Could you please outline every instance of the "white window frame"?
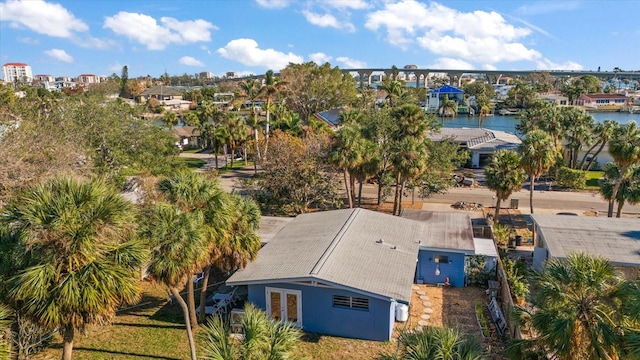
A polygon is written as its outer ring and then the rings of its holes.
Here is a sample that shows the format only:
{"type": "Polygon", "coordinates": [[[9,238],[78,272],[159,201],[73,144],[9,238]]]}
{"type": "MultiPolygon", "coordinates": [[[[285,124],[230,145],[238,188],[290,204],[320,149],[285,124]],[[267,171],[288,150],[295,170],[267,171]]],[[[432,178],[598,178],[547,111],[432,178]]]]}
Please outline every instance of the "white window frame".
{"type": "Polygon", "coordinates": [[[286,302],[286,295],[295,295],[297,298],[297,322],[293,323],[293,325],[299,328],[302,328],[302,291],[298,290],[285,289],[281,288],[269,287],[265,287],[265,293],[266,307],[267,313],[270,317],[271,311],[271,300],[270,293],[274,292],[280,294],[281,300],[281,319],[285,320],[288,318],[286,302]]]}

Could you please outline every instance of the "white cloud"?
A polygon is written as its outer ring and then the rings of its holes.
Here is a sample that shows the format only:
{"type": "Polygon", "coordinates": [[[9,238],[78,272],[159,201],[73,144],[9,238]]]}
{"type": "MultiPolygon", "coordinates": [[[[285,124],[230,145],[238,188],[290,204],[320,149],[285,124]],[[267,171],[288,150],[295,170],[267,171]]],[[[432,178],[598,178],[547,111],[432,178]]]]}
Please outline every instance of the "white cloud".
{"type": "Polygon", "coordinates": [[[508,23],[502,15],[493,11],[489,12],[485,11],[462,12],[434,2],[427,5],[413,0],[405,0],[395,3],[385,3],[384,8],[368,14],[365,27],[373,31],[385,30],[388,43],[407,49],[416,44],[443,58],[450,59],[465,59],[464,65],[470,62],[485,65],[493,65],[499,62],[528,61],[538,61],[543,57],[539,52],[524,45],[522,40],[532,32],[531,27],[518,27],[508,23]]]}
{"type": "Polygon", "coordinates": [[[227,59],[237,61],[248,66],[260,66],[268,69],[272,69],[276,72],[284,68],[290,63],[302,63],[304,58],[291,52],[285,53],[272,49],[260,49],[257,42],[252,39],[242,38],[230,41],[226,46],[217,50],[218,54],[227,59]]]}
{"type": "Polygon", "coordinates": [[[328,6],[339,9],[351,9],[358,10],[365,9],[369,7],[369,5],[366,1],[362,0],[322,0],[322,3],[328,6]]]}
{"type": "Polygon", "coordinates": [[[0,21],[8,21],[11,27],[17,28],[24,27],[36,32],[54,37],[69,38],[73,36],[75,32],[85,32],[90,29],[83,21],[78,19],[65,8],[59,4],[49,3],[42,0],[9,0],[5,3],[0,3],[0,21]]]}
{"type": "Polygon", "coordinates": [[[260,6],[266,8],[275,9],[279,9],[284,8],[288,6],[290,2],[289,0],[256,0],[256,3],[260,6]]]}
{"type": "Polygon", "coordinates": [[[438,59],[433,63],[427,66],[427,68],[434,69],[458,69],[462,70],[467,69],[474,69],[473,65],[465,61],[459,59],[449,58],[444,57],[438,59]]]}
{"type": "Polygon", "coordinates": [[[73,62],[74,58],[65,52],[67,51],[60,49],[52,49],[44,51],[45,54],[50,57],[59,61],[69,63],[73,62]]]}
{"type": "Polygon", "coordinates": [[[123,67],[124,66],[117,62],[108,65],[107,69],[113,73],[120,74],[123,68],[123,67]]]}
{"type": "Polygon", "coordinates": [[[338,29],[345,29],[351,32],[355,31],[354,25],[347,21],[339,21],[336,17],[331,14],[327,13],[323,15],[307,10],[303,10],[302,13],[308,22],[314,25],[322,27],[330,27],[338,29]]]}
{"type": "Polygon", "coordinates": [[[337,56],[336,61],[342,64],[344,68],[353,69],[358,69],[367,68],[367,66],[366,62],[348,58],[349,57],[338,57],[337,56]]]}
{"type": "Polygon", "coordinates": [[[122,11],[117,14],[105,19],[104,28],[111,29],[114,33],[125,36],[144,45],[150,50],[162,50],[171,44],[184,44],[200,42],[207,42],[211,40],[211,35],[210,30],[214,30],[218,28],[211,23],[202,19],[194,20],[180,21],[174,18],[166,17],[160,18],[160,24],[152,17],[144,14],[125,12],[122,11]]]}
{"type": "Polygon", "coordinates": [[[17,39],[19,40],[17,41],[27,44],[32,45],[36,45],[40,43],[41,42],[37,39],[36,39],[29,37],[22,37],[17,39]]]}
{"type": "Polygon", "coordinates": [[[179,59],[179,63],[183,65],[199,67],[203,67],[205,66],[204,63],[190,56],[183,56],[183,57],[179,59]]]}
{"type": "Polygon", "coordinates": [[[555,63],[548,59],[545,58],[540,60],[536,61],[536,69],[541,70],[582,70],[584,69],[582,65],[578,63],[572,61],[568,61],[563,63],[555,63]]]}
{"type": "Polygon", "coordinates": [[[323,65],[324,63],[329,62],[332,60],[332,56],[327,55],[321,52],[317,52],[309,55],[309,59],[315,63],[319,65],[323,65]]]}

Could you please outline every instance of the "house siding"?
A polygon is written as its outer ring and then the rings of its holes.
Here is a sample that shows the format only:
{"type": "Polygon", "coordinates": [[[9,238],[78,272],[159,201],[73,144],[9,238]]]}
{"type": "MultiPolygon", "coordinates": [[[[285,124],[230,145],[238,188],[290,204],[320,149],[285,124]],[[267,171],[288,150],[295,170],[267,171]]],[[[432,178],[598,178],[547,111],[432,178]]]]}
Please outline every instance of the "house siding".
{"type": "Polygon", "coordinates": [[[393,328],[395,316],[395,302],[390,300],[383,300],[344,290],[322,287],[317,287],[294,284],[275,283],[275,284],[248,285],[248,301],[266,311],[265,287],[271,287],[302,291],[302,326],[305,331],[352,338],[381,341],[386,341],[390,340],[393,328]],[[343,308],[333,306],[333,295],[349,296],[369,299],[369,310],[362,310],[343,308]]]}
{"type": "Polygon", "coordinates": [[[418,263],[416,271],[416,281],[431,284],[444,283],[447,276],[452,286],[461,287],[465,286],[465,255],[460,253],[441,251],[424,250],[420,249],[418,256],[418,263]],[[450,263],[434,263],[435,255],[448,256],[450,263]],[[436,265],[439,265],[440,275],[435,275],[436,269],[436,265]]]}

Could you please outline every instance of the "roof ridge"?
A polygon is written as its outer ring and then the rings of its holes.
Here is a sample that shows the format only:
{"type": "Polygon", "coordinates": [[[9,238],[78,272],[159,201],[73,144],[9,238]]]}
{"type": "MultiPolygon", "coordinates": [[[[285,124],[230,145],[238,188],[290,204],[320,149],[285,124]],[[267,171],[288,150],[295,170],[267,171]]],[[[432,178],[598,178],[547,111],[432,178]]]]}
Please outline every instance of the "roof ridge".
{"type": "Polygon", "coordinates": [[[355,208],[349,217],[342,226],[338,233],[334,237],[331,242],[325,250],[312,269],[309,275],[318,275],[320,271],[323,267],[326,262],[333,251],[337,246],[342,238],[343,238],[344,234],[348,229],[361,209],[359,208],[355,208]]]}

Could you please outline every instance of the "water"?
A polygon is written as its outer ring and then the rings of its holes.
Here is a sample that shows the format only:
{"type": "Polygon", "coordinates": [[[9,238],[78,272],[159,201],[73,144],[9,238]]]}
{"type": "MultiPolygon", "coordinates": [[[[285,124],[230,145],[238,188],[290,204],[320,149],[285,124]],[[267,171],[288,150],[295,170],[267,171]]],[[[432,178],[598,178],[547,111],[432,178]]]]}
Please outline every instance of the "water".
{"type": "MultiPolygon", "coordinates": [[[[482,127],[486,129],[503,131],[518,134],[515,127],[521,120],[515,116],[504,116],[496,115],[494,116],[486,117],[483,121],[482,127]]],[[[595,119],[596,124],[608,119],[613,120],[621,124],[625,124],[632,120],[634,120],[640,124],[640,113],[631,114],[626,112],[603,112],[599,113],[590,113],[595,119]]],[[[445,118],[444,122],[444,126],[450,128],[460,128],[465,127],[474,128],[478,128],[478,116],[470,117],[465,114],[461,114],[454,118],[445,118]]]]}

